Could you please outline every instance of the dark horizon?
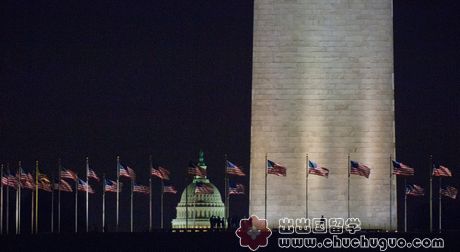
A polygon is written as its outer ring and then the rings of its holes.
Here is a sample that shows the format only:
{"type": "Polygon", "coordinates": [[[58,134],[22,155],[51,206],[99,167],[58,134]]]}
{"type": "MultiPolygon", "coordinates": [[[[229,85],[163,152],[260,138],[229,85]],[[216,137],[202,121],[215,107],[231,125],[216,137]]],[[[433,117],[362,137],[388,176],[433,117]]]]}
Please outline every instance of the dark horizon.
{"type": "MultiPolygon", "coordinates": [[[[250,138],[253,2],[244,0],[221,3],[202,1],[158,1],[150,3],[115,3],[108,1],[93,3],[34,3],[10,2],[6,5],[2,19],[4,38],[1,42],[0,131],[0,163],[10,162],[11,171],[16,171],[19,159],[27,172],[35,169],[35,160],[40,160],[40,170],[50,175],[56,174],[58,157],[62,159],[63,166],[83,174],[85,167],[85,157],[89,156],[91,168],[100,176],[104,173],[113,180],[116,175],[116,155],[120,156],[122,162],[136,170],[139,184],[146,185],[149,177],[149,154],[153,155],[154,162],[171,170],[172,183],[181,192],[185,185],[185,174],[188,161],[197,161],[199,151],[204,150],[210,179],[223,194],[224,155],[228,154],[229,161],[242,166],[249,175],[250,138]]],[[[458,3],[453,1],[438,3],[430,1],[394,1],[395,112],[397,160],[416,168],[416,175],[407,182],[421,184],[428,193],[429,155],[433,155],[434,162],[452,168],[455,177],[446,179],[459,188],[460,184],[456,172],[460,166],[460,104],[459,71],[456,63],[460,57],[458,3]]],[[[427,196],[422,199],[409,199],[409,230],[428,230],[427,196]]],[[[145,195],[135,195],[135,225],[137,232],[148,228],[148,201],[145,195]]],[[[456,211],[460,205],[457,201],[445,199],[444,208],[445,228],[458,228],[460,217],[456,211]]],[[[66,231],[73,231],[73,194],[64,193],[62,223],[66,231]]],[[[248,195],[235,197],[231,202],[231,215],[248,215],[248,195]]],[[[170,226],[180,194],[165,196],[165,226],[170,226]]],[[[129,225],[129,193],[125,190],[121,197],[121,228],[127,232],[129,225]]],[[[92,225],[100,225],[100,183],[90,204],[92,225]]],[[[41,231],[49,230],[49,196],[42,192],[43,200],[40,210],[41,231]]],[[[30,224],[28,206],[30,199],[28,190],[23,198],[22,230],[27,232],[30,224]]],[[[154,226],[159,227],[159,181],[154,178],[154,226]]],[[[403,180],[398,179],[398,223],[402,224],[403,180]]],[[[84,197],[80,192],[79,210],[80,230],[84,230],[84,197]]],[[[434,185],[434,230],[437,226],[437,181],[434,185]]],[[[112,231],[115,223],[115,211],[108,211],[107,223],[112,231]]],[[[249,176],[236,179],[249,189],[249,176]]],[[[114,205],[114,197],[108,196],[107,207],[114,205]]]]}

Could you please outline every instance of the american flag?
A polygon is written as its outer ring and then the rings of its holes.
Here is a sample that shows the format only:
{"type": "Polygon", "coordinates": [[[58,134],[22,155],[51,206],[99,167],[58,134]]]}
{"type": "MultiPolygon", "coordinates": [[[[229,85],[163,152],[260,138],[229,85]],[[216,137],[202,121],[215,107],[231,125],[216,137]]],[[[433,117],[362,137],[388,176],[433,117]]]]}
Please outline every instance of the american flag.
{"type": "Polygon", "coordinates": [[[161,179],[163,179],[162,176],[161,172],[159,170],[152,167],[151,170],[151,176],[155,176],[161,179]]]}
{"type": "Polygon", "coordinates": [[[90,178],[94,179],[99,182],[100,180],[96,173],[92,169],[88,168],[88,173],[87,175],[89,180],[90,178]]]}
{"type": "Polygon", "coordinates": [[[424,190],[421,186],[417,185],[413,184],[415,185],[407,185],[406,188],[406,195],[415,196],[424,196],[424,190]]]}
{"type": "Polygon", "coordinates": [[[19,171],[19,175],[21,183],[23,181],[27,181],[28,179],[28,173],[27,175],[24,171],[20,166],[19,171]]]}
{"type": "Polygon", "coordinates": [[[117,182],[112,180],[106,179],[104,188],[105,192],[117,192],[117,191],[121,192],[122,183],[121,182],[119,187],[117,186],[117,182]]]}
{"type": "Polygon", "coordinates": [[[119,176],[128,178],[135,179],[136,176],[134,170],[127,166],[125,169],[122,165],[118,164],[119,172],[119,176]]]}
{"type": "Polygon", "coordinates": [[[244,185],[240,184],[237,184],[232,181],[229,181],[229,192],[228,190],[229,195],[245,194],[245,190],[244,185]]]}
{"type": "Polygon", "coordinates": [[[453,199],[457,199],[456,198],[458,191],[455,187],[449,186],[445,187],[447,188],[441,188],[440,193],[442,195],[453,199]]]}
{"type": "Polygon", "coordinates": [[[128,172],[131,178],[134,179],[136,178],[136,175],[133,169],[128,166],[126,166],[128,172]]]}
{"type": "Polygon", "coordinates": [[[267,160],[267,173],[269,174],[273,174],[279,176],[286,176],[286,167],[280,165],[270,160],[267,160]]]}
{"type": "Polygon", "coordinates": [[[214,191],[213,187],[209,184],[204,183],[200,182],[197,182],[196,185],[195,190],[195,194],[212,194],[214,191]]]}
{"type": "Polygon", "coordinates": [[[397,160],[392,160],[393,168],[393,174],[397,175],[406,176],[413,176],[415,172],[414,173],[414,168],[412,168],[400,162],[395,161],[397,160]]]}
{"type": "Polygon", "coordinates": [[[67,169],[62,169],[64,170],[61,170],[60,174],[61,178],[65,178],[70,179],[75,181],[79,178],[78,177],[76,173],[72,171],[67,169]]]}
{"type": "Polygon", "coordinates": [[[369,178],[370,172],[370,168],[367,166],[356,161],[351,160],[350,163],[350,174],[362,176],[369,178]]]}
{"type": "Polygon", "coordinates": [[[151,175],[154,176],[155,176],[163,180],[168,180],[170,179],[169,174],[170,176],[170,172],[166,169],[162,167],[160,167],[157,169],[156,169],[152,167],[151,170],[151,175]]]}
{"type": "Polygon", "coordinates": [[[8,178],[3,176],[2,176],[1,180],[1,184],[5,186],[8,186],[8,178]]]}
{"type": "Polygon", "coordinates": [[[34,190],[35,188],[35,182],[34,184],[33,180],[26,179],[28,180],[21,181],[21,185],[22,187],[27,189],[34,190]]]}
{"type": "Polygon", "coordinates": [[[176,194],[177,192],[177,191],[174,186],[170,185],[165,185],[163,188],[163,192],[165,193],[169,193],[176,194]]]}
{"type": "Polygon", "coordinates": [[[34,179],[31,173],[28,173],[27,176],[27,181],[32,181],[30,182],[34,183],[34,179]]]}
{"type": "Polygon", "coordinates": [[[191,175],[199,176],[202,177],[206,176],[206,170],[199,166],[191,162],[189,165],[188,169],[188,173],[191,175]]]}
{"type": "Polygon", "coordinates": [[[226,163],[227,168],[226,170],[227,174],[239,176],[245,176],[245,174],[239,167],[227,160],[226,163]]]}
{"type": "Polygon", "coordinates": [[[163,179],[165,180],[169,180],[171,178],[169,177],[170,173],[168,169],[167,171],[167,169],[160,166],[159,168],[158,168],[162,175],[163,175],[163,179]]]}
{"type": "Polygon", "coordinates": [[[60,188],[60,191],[67,192],[73,192],[73,190],[69,183],[62,179],[61,180],[60,185],[59,183],[55,183],[54,188],[55,190],[59,190],[60,188]]]}
{"type": "Polygon", "coordinates": [[[39,190],[43,190],[49,192],[53,191],[52,190],[52,188],[51,183],[48,183],[44,180],[39,180],[38,187],[39,190]]]}
{"type": "Polygon", "coordinates": [[[150,188],[148,186],[138,185],[135,184],[133,187],[133,192],[141,193],[145,194],[149,194],[150,192],[150,188]]]}
{"type": "Polygon", "coordinates": [[[94,192],[94,191],[90,185],[86,182],[81,179],[79,179],[77,188],[79,192],[80,191],[87,192],[93,194],[94,192]]]}
{"type": "Polygon", "coordinates": [[[49,178],[48,179],[47,175],[40,173],[39,172],[38,178],[39,182],[41,182],[47,184],[51,184],[51,182],[49,178]]]}
{"type": "Polygon", "coordinates": [[[17,186],[17,181],[16,177],[12,175],[8,175],[7,179],[8,183],[8,186],[11,187],[16,188],[17,186]]]}
{"type": "Polygon", "coordinates": [[[16,189],[21,188],[22,188],[22,184],[19,173],[16,173],[15,176],[16,185],[15,186],[16,189]]]}
{"type": "Polygon", "coordinates": [[[446,167],[441,165],[437,168],[434,168],[433,171],[432,175],[435,176],[440,176],[451,177],[452,175],[451,171],[446,167]]]}
{"type": "Polygon", "coordinates": [[[315,161],[309,160],[308,163],[308,173],[311,174],[322,176],[326,177],[327,178],[329,173],[329,169],[323,167],[319,167],[315,161]]]}

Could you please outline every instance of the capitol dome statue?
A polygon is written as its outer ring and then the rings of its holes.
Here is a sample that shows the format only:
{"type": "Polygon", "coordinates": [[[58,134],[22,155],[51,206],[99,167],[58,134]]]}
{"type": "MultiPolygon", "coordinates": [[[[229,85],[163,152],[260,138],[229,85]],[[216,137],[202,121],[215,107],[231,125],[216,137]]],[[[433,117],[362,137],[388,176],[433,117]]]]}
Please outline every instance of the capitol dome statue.
{"type": "MultiPolygon", "coordinates": [[[[225,216],[225,207],[220,193],[216,186],[211,183],[204,173],[204,176],[194,176],[193,180],[185,189],[182,193],[180,201],[177,207],[176,206],[177,214],[176,218],[172,220],[172,228],[175,229],[187,228],[206,229],[210,228],[210,217],[215,216],[221,218],[225,216]],[[199,189],[204,189],[205,192],[199,189]]],[[[204,153],[200,151],[198,166],[202,170],[206,171],[207,167],[204,160],[204,153]]]]}

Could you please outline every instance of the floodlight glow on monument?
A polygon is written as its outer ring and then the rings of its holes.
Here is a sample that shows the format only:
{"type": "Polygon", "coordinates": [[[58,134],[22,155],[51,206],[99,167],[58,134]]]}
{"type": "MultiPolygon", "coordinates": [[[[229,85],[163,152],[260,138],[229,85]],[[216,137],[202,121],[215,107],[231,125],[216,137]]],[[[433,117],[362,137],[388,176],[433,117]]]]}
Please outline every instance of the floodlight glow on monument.
{"type": "Polygon", "coordinates": [[[307,217],[306,196],[306,155],[330,169],[329,178],[308,178],[308,217],[358,217],[365,228],[396,229],[396,181],[390,179],[391,166],[390,155],[394,157],[395,147],[394,135],[393,39],[392,0],[352,1],[313,0],[283,1],[256,0],[254,6],[253,63],[251,134],[250,213],[263,218],[266,210],[269,226],[276,227],[281,217],[298,218],[307,217]],[[267,199],[265,203],[265,155],[271,160],[275,160],[287,167],[287,177],[267,176],[267,199]],[[371,168],[371,177],[350,176],[350,186],[348,191],[348,158],[364,163],[371,168]]]}

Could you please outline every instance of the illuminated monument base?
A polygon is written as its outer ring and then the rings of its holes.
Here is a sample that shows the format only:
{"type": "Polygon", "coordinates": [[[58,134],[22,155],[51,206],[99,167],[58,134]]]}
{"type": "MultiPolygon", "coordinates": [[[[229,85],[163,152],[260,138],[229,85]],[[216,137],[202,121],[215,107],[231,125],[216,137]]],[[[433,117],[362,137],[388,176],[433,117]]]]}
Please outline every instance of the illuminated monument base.
{"type": "Polygon", "coordinates": [[[308,217],[357,217],[361,219],[363,228],[397,229],[395,178],[390,179],[390,155],[394,157],[395,148],[394,127],[393,47],[392,0],[255,0],[254,10],[251,140],[250,213],[263,218],[265,214],[265,154],[270,159],[287,167],[287,177],[268,176],[267,189],[267,216],[270,227],[277,227],[280,217],[299,218],[306,216],[306,155],[320,165],[330,169],[329,178],[310,175],[308,181],[308,217]],[[351,159],[368,165],[372,169],[369,179],[353,175],[350,179],[350,198],[348,202],[348,154],[351,159]]]}

